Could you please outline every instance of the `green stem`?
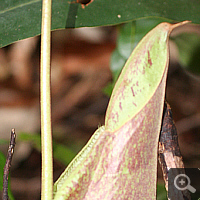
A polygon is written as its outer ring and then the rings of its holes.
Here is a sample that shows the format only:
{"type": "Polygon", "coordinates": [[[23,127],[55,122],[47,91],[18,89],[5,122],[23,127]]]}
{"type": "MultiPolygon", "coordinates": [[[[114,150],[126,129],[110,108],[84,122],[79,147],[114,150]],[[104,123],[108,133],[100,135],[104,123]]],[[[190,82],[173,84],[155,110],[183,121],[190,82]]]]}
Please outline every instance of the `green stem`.
{"type": "Polygon", "coordinates": [[[51,120],[51,110],[50,87],[50,51],[51,17],[51,4],[52,4],[51,0],[43,0],[42,11],[42,18],[41,41],[41,68],[40,75],[41,109],[41,132],[42,154],[42,179],[41,200],[52,200],[53,194],[53,166],[52,143],[51,120]]]}

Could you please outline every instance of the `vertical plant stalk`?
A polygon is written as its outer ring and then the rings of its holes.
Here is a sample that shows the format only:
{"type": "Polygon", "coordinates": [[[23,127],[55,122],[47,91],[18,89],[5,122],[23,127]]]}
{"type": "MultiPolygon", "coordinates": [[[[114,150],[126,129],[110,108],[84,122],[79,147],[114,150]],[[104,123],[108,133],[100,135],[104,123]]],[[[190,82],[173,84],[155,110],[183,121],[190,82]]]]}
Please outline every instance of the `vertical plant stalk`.
{"type": "Polygon", "coordinates": [[[15,129],[12,129],[11,131],[11,135],[10,144],[8,150],[7,157],[4,169],[3,182],[3,191],[2,200],[6,200],[10,199],[8,197],[8,178],[11,165],[12,158],[14,153],[15,141],[16,136],[15,131],[15,129]]]}
{"type": "Polygon", "coordinates": [[[50,87],[50,45],[51,23],[51,8],[52,0],[43,0],[42,11],[42,17],[41,40],[41,62],[40,81],[40,85],[41,107],[41,133],[42,155],[42,177],[41,200],[51,200],[53,196],[53,163],[52,146],[52,142],[51,119],[51,110],[50,87]]]}

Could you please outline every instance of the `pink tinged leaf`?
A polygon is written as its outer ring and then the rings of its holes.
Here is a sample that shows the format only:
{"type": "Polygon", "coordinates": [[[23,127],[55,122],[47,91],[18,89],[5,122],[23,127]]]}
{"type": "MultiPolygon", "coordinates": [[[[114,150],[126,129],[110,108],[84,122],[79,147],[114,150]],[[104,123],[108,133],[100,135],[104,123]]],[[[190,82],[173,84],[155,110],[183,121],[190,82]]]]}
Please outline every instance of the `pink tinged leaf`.
{"type": "Polygon", "coordinates": [[[130,119],[128,116],[134,117],[134,115],[140,111],[147,103],[154,93],[156,89],[160,83],[165,71],[166,67],[168,67],[168,56],[169,52],[168,47],[168,36],[172,29],[183,24],[188,22],[181,22],[181,23],[172,25],[168,23],[161,23],[147,34],[140,42],[134,50],[126,63],[116,84],[113,90],[113,94],[110,100],[106,115],[105,123],[106,129],[112,132],[118,129],[130,119]],[[117,113],[121,113],[119,115],[118,121],[113,122],[112,117],[113,113],[117,113]],[[122,111],[120,111],[118,104],[119,101],[121,101],[122,111]],[[137,105],[137,109],[131,109],[131,105],[137,105]]]}
{"type": "Polygon", "coordinates": [[[152,61],[150,56],[150,52],[148,50],[148,63],[150,68],[152,65],[152,61]]]}
{"type": "Polygon", "coordinates": [[[108,200],[133,199],[140,199],[145,198],[147,199],[156,195],[155,186],[156,188],[156,181],[157,149],[155,145],[158,139],[154,134],[159,131],[160,127],[155,125],[155,122],[162,112],[162,109],[158,105],[160,101],[159,96],[163,96],[163,84],[164,80],[159,86],[155,94],[142,111],[117,131],[112,133],[104,131],[88,156],[85,160],[82,160],[82,166],[73,171],[70,177],[76,180],[69,184],[63,184],[62,188],[60,188],[60,193],[62,193],[63,199],[78,200],[76,199],[84,200],[99,199],[108,200]],[[151,116],[151,118],[147,118],[146,116],[151,116]],[[148,146],[146,144],[148,140],[148,146]]]}
{"type": "MultiPolygon", "coordinates": [[[[54,200],[99,200],[144,199],[156,199],[157,152],[158,138],[160,130],[165,90],[168,62],[168,37],[169,33],[176,25],[171,25],[163,22],[147,34],[142,40],[131,55],[124,68],[113,91],[106,115],[105,126],[97,130],[86,146],[61,176],[54,186],[55,196],[54,200]]],[[[179,24],[182,24],[187,22],[183,22],[179,24]]]]}

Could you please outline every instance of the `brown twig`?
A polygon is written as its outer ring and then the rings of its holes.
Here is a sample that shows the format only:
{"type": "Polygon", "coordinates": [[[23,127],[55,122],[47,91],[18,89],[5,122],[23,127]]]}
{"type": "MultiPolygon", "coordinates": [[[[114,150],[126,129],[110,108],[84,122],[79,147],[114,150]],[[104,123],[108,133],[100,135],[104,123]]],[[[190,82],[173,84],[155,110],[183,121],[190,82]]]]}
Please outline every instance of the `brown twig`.
{"type": "MultiPolygon", "coordinates": [[[[168,193],[168,177],[169,169],[172,168],[178,168],[177,171],[178,174],[184,173],[184,165],[182,159],[178,142],[178,137],[175,125],[172,116],[172,112],[170,107],[168,103],[166,102],[165,101],[164,107],[163,118],[158,147],[158,157],[162,170],[165,183],[165,187],[168,193]]],[[[178,195],[175,191],[170,191],[170,196],[176,196],[176,200],[191,200],[190,196],[189,191],[185,190],[183,191],[179,191],[178,195]]]]}
{"type": "Polygon", "coordinates": [[[2,199],[4,200],[8,200],[8,180],[9,172],[11,165],[12,157],[14,152],[15,142],[16,135],[15,133],[15,129],[12,129],[11,131],[11,135],[10,144],[8,150],[6,162],[4,168],[3,183],[3,192],[2,199]]]}

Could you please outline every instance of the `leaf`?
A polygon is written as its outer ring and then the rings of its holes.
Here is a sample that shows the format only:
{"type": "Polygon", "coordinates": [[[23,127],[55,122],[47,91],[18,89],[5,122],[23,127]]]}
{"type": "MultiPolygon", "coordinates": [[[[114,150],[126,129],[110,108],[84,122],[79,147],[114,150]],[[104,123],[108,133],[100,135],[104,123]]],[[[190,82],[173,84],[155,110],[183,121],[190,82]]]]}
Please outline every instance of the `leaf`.
{"type": "Polygon", "coordinates": [[[4,139],[0,139],[0,145],[2,145],[7,144],[5,145],[9,144],[9,141],[4,139]]]}
{"type": "Polygon", "coordinates": [[[113,76],[113,80],[112,83],[108,84],[104,90],[105,93],[110,96],[112,92],[114,85],[115,84],[120,73],[125,63],[129,57],[131,53],[141,39],[152,29],[157,25],[162,22],[163,22],[163,19],[157,18],[149,18],[145,19],[140,19],[121,25],[118,27],[119,31],[116,48],[111,57],[111,61],[110,66],[113,76]]]}
{"type": "Polygon", "coordinates": [[[157,198],[155,199],[160,200],[167,200],[167,193],[165,189],[165,187],[163,183],[159,183],[158,181],[157,188],[157,198]]]}
{"type": "Polygon", "coordinates": [[[3,188],[3,180],[4,168],[6,160],[6,159],[3,153],[0,151],[0,188],[2,192],[3,188]]]}
{"type": "Polygon", "coordinates": [[[137,114],[147,103],[153,96],[162,80],[165,73],[166,68],[168,65],[168,56],[169,52],[168,47],[168,35],[171,30],[167,23],[161,23],[159,27],[159,25],[145,36],[140,42],[134,50],[123,69],[113,91],[113,95],[111,97],[107,111],[105,122],[105,125],[108,130],[113,132],[118,129],[124,124],[137,114]]]}
{"type": "Polygon", "coordinates": [[[179,57],[181,65],[187,69],[191,72],[199,74],[200,72],[200,66],[199,68],[200,58],[199,56],[200,52],[200,37],[198,34],[194,33],[183,33],[171,38],[176,44],[178,48],[179,52],[179,57]]]}
{"type": "MultiPolygon", "coordinates": [[[[4,168],[6,161],[6,159],[3,153],[0,151],[0,189],[2,192],[3,188],[3,180],[4,168]]],[[[8,188],[8,195],[10,200],[14,200],[14,198],[11,191],[10,184],[10,177],[9,175],[8,188]]]]}
{"type": "Polygon", "coordinates": [[[134,50],[124,67],[114,88],[108,107],[105,120],[105,126],[99,128],[94,134],[82,151],[77,155],[54,185],[54,200],[78,200],[101,199],[106,200],[129,199],[156,199],[157,161],[157,148],[163,109],[167,70],[168,66],[168,56],[169,52],[168,45],[168,37],[172,29],[187,22],[171,25],[167,23],[162,23],[148,33],[140,42],[134,50]]]}
{"type": "Polygon", "coordinates": [[[59,144],[55,142],[53,142],[53,155],[55,159],[59,161],[65,165],[68,165],[75,156],[76,155],[75,152],[65,146],[61,144],[59,144]]]}
{"type": "Polygon", "coordinates": [[[39,151],[41,151],[41,139],[39,134],[31,134],[25,133],[21,132],[23,133],[19,133],[18,137],[18,141],[29,142],[31,142],[34,148],[38,150],[39,151]]]}
{"type": "MultiPolygon", "coordinates": [[[[120,0],[95,0],[83,9],[81,5],[74,0],[55,0],[52,5],[52,30],[59,29],[84,27],[103,26],[123,23],[140,18],[149,17],[159,17],[171,19],[177,21],[190,20],[194,23],[199,23],[200,19],[199,11],[200,9],[200,2],[197,0],[190,1],[190,0],[175,1],[171,0],[161,1],[137,0],[128,0],[124,1],[120,0]]],[[[1,0],[0,3],[0,48],[19,40],[41,34],[41,7],[42,5],[41,0],[11,0],[7,1],[1,0]]]]}
{"type": "Polygon", "coordinates": [[[126,61],[134,48],[135,42],[136,21],[134,21],[126,24],[124,24],[118,27],[119,31],[119,33],[117,41],[117,46],[113,53],[111,57],[111,61],[110,66],[113,76],[113,80],[112,83],[111,83],[104,88],[104,92],[108,95],[110,96],[112,92],[114,85],[126,61]]]}
{"type": "MultiPolygon", "coordinates": [[[[70,149],[63,145],[55,142],[54,140],[53,143],[53,155],[56,160],[59,161],[65,165],[68,165],[73,158],[75,157],[75,153],[70,149]]],[[[41,139],[39,134],[32,134],[22,133],[18,135],[18,140],[21,141],[31,142],[34,148],[35,148],[39,151],[41,151],[41,139]]]]}

